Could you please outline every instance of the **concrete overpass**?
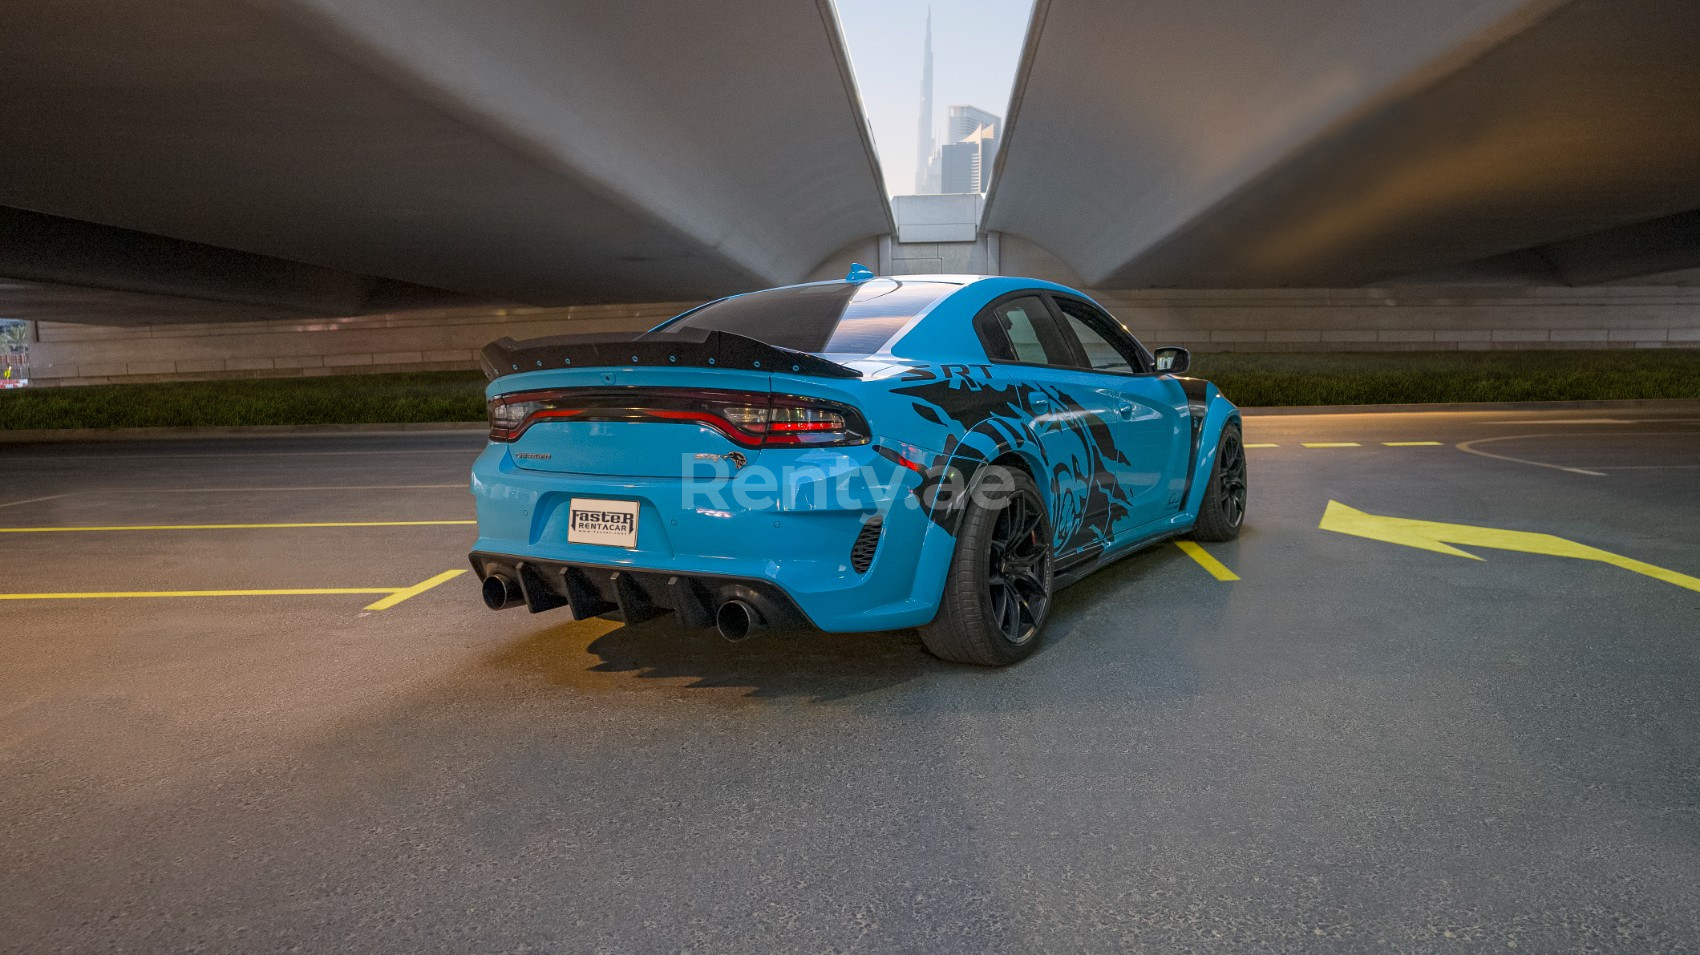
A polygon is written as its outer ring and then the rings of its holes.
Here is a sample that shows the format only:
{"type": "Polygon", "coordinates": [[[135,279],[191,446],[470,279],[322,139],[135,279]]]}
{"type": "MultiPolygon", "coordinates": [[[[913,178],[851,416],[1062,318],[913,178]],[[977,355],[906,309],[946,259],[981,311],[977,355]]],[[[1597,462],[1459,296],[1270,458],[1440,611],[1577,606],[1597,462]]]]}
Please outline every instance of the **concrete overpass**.
{"type": "Polygon", "coordinates": [[[1700,43],[1700,6],[1688,0],[1200,0],[1194,3],[1038,0],[984,221],[950,221],[970,242],[899,242],[830,0],[742,0],[735,11],[690,1],[497,0],[474,7],[451,0],[13,0],[0,14],[0,316],[44,319],[33,360],[42,380],[89,381],[180,374],[259,374],[341,366],[391,370],[465,366],[494,329],[641,328],[680,306],[724,293],[837,273],[852,258],[898,271],[987,271],[1052,277],[1097,289],[1141,332],[1201,347],[1486,347],[1691,344],[1700,338],[1700,290],[1700,240],[1700,76],[1687,62],[1700,43]],[[51,321],[149,326],[145,348],[133,334],[58,326],[51,321]]]}
{"type": "Polygon", "coordinates": [[[539,305],[692,299],[801,279],[840,248],[893,231],[880,175],[830,1],[742,0],[736,14],[693,0],[597,2],[410,0],[14,0],[0,7],[0,265],[0,315],[147,321],[180,303],[179,316],[337,315],[484,301],[539,305]]]}
{"type": "Polygon", "coordinates": [[[1038,0],[984,226],[1030,240],[1056,256],[1089,285],[1118,288],[1352,287],[1415,275],[1466,284],[1472,281],[1589,284],[1700,266],[1700,73],[1700,5],[1688,0],[1281,0],[1211,0],[1194,3],[1038,0]]]}

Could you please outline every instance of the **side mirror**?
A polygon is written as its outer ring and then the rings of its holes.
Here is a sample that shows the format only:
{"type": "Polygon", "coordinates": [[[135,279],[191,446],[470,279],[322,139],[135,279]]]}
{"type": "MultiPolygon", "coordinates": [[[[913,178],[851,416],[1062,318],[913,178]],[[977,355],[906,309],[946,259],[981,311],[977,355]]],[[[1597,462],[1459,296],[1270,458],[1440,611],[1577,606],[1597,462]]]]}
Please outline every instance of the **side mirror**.
{"type": "Polygon", "coordinates": [[[1153,353],[1155,372],[1162,374],[1182,374],[1190,368],[1190,352],[1185,348],[1174,346],[1164,346],[1156,349],[1153,353]]]}

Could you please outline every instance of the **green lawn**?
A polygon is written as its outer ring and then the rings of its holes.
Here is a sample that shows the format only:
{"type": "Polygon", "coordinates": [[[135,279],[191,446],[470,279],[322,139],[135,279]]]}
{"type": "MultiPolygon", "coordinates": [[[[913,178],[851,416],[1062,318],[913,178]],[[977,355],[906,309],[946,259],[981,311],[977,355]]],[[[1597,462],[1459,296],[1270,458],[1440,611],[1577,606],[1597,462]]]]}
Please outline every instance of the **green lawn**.
{"type": "MultiPolygon", "coordinates": [[[[1230,398],[1243,407],[1257,406],[1674,398],[1700,398],[1700,350],[1616,350],[1594,351],[1263,354],[1206,354],[1195,356],[1194,374],[1217,381],[1230,398]]],[[[24,429],[297,424],[377,424],[427,422],[474,422],[483,420],[482,376],[473,371],[109,385],[0,392],[0,430],[24,429]]]]}
{"type": "Polygon", "coordinates": [[[482,421],[485,417],[482,373],[470,371],[98,385],[0,392],[0,429],[346,424],[482,421]]]}

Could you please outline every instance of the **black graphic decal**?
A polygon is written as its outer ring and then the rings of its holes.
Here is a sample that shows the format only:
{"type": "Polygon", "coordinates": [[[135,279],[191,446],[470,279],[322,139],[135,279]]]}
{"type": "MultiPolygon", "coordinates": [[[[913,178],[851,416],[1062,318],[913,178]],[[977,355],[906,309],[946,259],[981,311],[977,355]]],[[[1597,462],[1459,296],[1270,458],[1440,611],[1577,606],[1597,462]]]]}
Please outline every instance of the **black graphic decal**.
{"type": "MultiPolygon", "coordinates": [[[[952,375],[943,379],[893,390],[915,399],[915,412],[932,421],[941,414],[962,429],[961,438],[952,437],[943,455],[944,460],[955,460],[965,479],[971,480],[982,465],[1007,451],[1021,449],[1028,439],[1022,423],[1031,421],[1043,447],[1034,456],[1049,463],[1050,473],[1037,476],[1049,483],[1057,553],[1068,553],[1087,545],[1108,543],[1113,525],[1127,515],[1128,494],[1116,479],[1114,464],[1127,465],[1126,455],[1117,448],[1109,425],[1063,390],[1020,383],[1000,384],[952,375]],[[1036,393],[1047,397],[1052,409],[1036,421],[1031,399],[1036,393]]],[[[932,520],[951,530],[964,498],[958,494],[955,500],[925,499],[932,520]]]]}

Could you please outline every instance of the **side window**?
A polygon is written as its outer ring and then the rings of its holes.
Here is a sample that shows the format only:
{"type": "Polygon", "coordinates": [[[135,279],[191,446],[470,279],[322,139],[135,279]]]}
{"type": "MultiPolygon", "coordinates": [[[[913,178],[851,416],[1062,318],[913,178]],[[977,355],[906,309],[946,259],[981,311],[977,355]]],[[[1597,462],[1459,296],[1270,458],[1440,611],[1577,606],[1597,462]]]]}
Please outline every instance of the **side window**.
{"type": "Polygon", "coordinates": [[[999,304],[982,314],[976,322],[976,329],[989,357],[994,360],[1034,364],[1072,364],[1072,356],[1067,351],[1066,343],[1057,341],[1049,311],[1043,301],[1036,296],[1022,296],[999,304]]]}
{"type": "Polygon", "coordinates": [[[1116,374],[1136,374],[1146,370],[1145,361],[1134,346],[1109,337],[1099,328],[1110,319],[1083,303],[1058,297],[1057,303],[1065,318],[1068,331],[1078,342],[1085,359],[1085,366],[1092,370],[1116,374]]]}

